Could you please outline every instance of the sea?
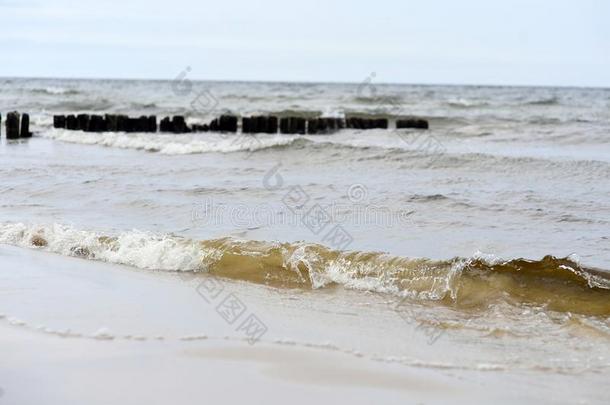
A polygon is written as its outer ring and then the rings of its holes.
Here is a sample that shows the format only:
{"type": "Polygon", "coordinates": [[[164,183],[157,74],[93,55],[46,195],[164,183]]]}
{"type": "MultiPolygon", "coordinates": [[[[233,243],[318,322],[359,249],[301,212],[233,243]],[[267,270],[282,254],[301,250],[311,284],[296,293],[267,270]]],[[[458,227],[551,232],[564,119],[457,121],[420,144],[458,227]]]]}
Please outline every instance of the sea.
{"type": "MultiPolygon", "coordinates": [[[[370,337],[364,352],[382,353],[385,360],[459,368],[500,369],[513,368],[573,374],[588,373],[607,374],[610,369],[610,88],[580,88],[378,84],[373,74],[360,83],[212,82],[189,80],[187,72],[173,80],[95,80],[0,78],[0,113],[19,111],[30,115],[32,139],[6,140],[3,124],[0,147],[0,246],[7,245],[90,261],[111,263],[144,272],[185,275],[201,280],[212,277],[299,298],[304,304],[294,315],[311,318],[310,307],[329,305],[334,295],[341,296],[346,308],[366,312],[371,322],[359,328],[380,328],[373,320],[384,319],[384,336],[370,337]],[[205,124],[222,114],[321,117],[371,116],[389,118],[390,129],[343,129],[334,133],[313,135],[198,133],[89,133],[53,128],[53,115],[81,113],[171,116],[184,115],[190,124],[205,124]],[[407,326],[429,345],[413,353],[405,342],[389,344],[407,326]],[[428,119],[429,130],[395,129],[395,120],[406,115],[428,119]]],[[[340,347],[358,346],[353,337],[342,340],[331,334],[326,338],[340,347]]]]}

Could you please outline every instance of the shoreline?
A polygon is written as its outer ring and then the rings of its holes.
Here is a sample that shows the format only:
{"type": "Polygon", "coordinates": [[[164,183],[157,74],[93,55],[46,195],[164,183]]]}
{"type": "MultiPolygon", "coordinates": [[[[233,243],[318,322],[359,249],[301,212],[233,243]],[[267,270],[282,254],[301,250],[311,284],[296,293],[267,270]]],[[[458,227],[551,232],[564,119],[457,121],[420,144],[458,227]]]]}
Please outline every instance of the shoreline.
{"type": "Polygon", "coordinates": [[[441,358],[457,349],[451,337],[441,339],[433,346],[425,343],[425,336],[408,323],[387,323],[394,316],[381,310],[384,301],[371,296],[357,304],[352,292],[339,290],[324,292],[288,292],[239,282],[223,281],[268,327],[269,333],[252,345],[193,290],[193,278],[182,279],[173,275],[77,259],[0,244],[0,256],[12,271],[0,273],[4,283],[0,295],[2,364],[0,368],[0,382],[6,403],[37,404],[42,397],[49,404],[70,402],[105,403],[116,401],[123,403],[201,403],[202,398],[216,402],[256,400],[278,403],[290,400],[298,404],[329,398],[330,392],[338,398],[358,391],[367,394],[352,401],[358,403],[370,402],[370,397],[385,403],[423,402],[435,403],[479,401],[541,403],[588,401],[602,403],[604,376],[594,372],[566,374],[541,370],[498,369],[490,365],[472,369],[422,363],[409,365],[377,358],[374,351],[392,353],[401,344],[415,353],[441,358]],[[533,380],[540,384],[523,392],[519,389],[533,380]],[[39,381],[36,391],[26,389],[33,378],[39,381]],[[83,338],[62,337],[67,329],[83,338]],[[357,344],[350,349],[348,341],[357,344]],[[304,394],[295,398],[296,391],[304,394]]]}

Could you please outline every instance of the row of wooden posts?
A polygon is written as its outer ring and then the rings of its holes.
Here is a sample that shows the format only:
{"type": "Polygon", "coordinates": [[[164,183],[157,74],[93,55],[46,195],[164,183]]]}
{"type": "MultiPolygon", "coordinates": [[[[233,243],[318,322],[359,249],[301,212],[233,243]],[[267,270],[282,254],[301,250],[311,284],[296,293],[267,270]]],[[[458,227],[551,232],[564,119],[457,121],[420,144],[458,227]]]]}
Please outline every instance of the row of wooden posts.
{"type": "MultiPolygon", "coordinates": [[[[32,136],[32,134],[29,129],[29,116],[27,113],[21,114],[15,111],[7,114],[5,126],[6,126],[6,138],[11,139],[28,138],[32,136]]],[[[0,113],[0,127],[1,129],[2,116],[0,113]]]]}
{"type": "MultiPolygon", "coordinates": [[[[136,118],[132,118],[126,115],[117,115],[111,114],[99,115],[80,114],[76,115],[54,115],[53,120],[54,128],[92,132],[156,132],[171,133],[210,132],[237,132],[239,128],[239,120],[237,116],[231,115],[223,115],[207,124],[199,124],[187,125],[184,116],[165,117],[157,124],[157,116],[143,116],[136,118]]],[[[345,128],[354,129],[386,129],[390,126],[387,118],[365,118],[361,117],[329,118],[280,117],[259,115],[241,118],[241,132],[255,134],[261,133],[272,134],[278,133],[287,134],[321,134],[332,133],[345,128]]],[[[17,111],[6,114],[6,139],[28,138],[32,136],[29,127],[29,117],[27,113],[21,114],[17,111]]],[[[396,120],[396,128],[406,128],[429,129],[428,121],[418,118],[406,118],[396,120]]],[[[2,120],[0,113],[0,125],[2,120]]]]}
{"type": "MultiPolygon", "coordinates": [[[[137,118],[133,118],[126,115],[115,115],[111,114],[99,115],[81,114],[77,115],[54,115],[54,128],[92,132],[152,132],[177,133],[204,132],[237,132],[239,128],[239,118],[234,115],[223,115],[213,120],[208,124],[195,124],[188,126],[183,116],[164,117],[157,126],[157,116],[141,116],[137,118]]],[[[339,118],[315,118],[264,116],[241,117],[241,129],[243,133],[262,133],[273,134],[277,133],[288,134],[318,134],[331,133],[344,128],[363,129],[386,129],[390,126],[387,118],[373,118],[349,117],[345,119],[339,118]]],[[[428,129],[429,125],[427,120],[416,118],[405,118],[396,121],[396,128],[407,128],[428,129]]]]}

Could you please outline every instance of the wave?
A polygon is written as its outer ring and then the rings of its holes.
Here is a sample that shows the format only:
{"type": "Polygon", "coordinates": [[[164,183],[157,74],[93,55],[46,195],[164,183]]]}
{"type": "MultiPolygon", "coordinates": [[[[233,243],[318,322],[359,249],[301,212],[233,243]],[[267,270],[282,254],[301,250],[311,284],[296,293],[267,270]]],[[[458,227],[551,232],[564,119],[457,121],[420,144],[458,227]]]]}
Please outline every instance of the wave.
{"type": "Polygon", "coordinates": [[[556,105],[560,104],[560,100],[558,97],[555,96],[533,100],[527,102],[524,104],[528,105],[549,106],[556,105]]]}
{"type": "Polygon", "coordinates": [[[403,97],[399,96],[383,95],[385,96],[366,97],[368,96],[357,96],[352,98],[352,102],[353,101],[359,104],[372,105],[400,105],[404,103],[403,97]]]}
{"type": "Polygon", "coordinates": [[[407,201],[414,202],[428,202],[446,200],[450,198],[442,194],[432,194],[426,195],[416,194],[409,197],[407,201]]]}
{"type": "Polygon", "coordinates": [[[382,108],[366,111],[349,109],[345,109],[344,113],[345,117],[355,117],[371,119],[377,119],[382,118],[387,119],[391,121],[403,117],[395,115],[397,114],[388,113],[382,108]]]}
{"type": "Polygon", "coordinates": [[[445,102],[446,105],[450,107],[463,109],[478,108],[490,106],[490,103],[481,101],[465,99],[463,98],[459,98],[457,99],[453,99],[445,102]]]}
{"type": "Polygon", "coordinates": [[[349,289],[388,294],[399,297],[434,302],[464,310],[483,310],[496,303],[506,303],[516,306],[536,307],[552,311],[606,317],[610,317],[610,273],[600,270],[581,266],[574,257],[562,258],[547,256],[539,260],[516,259],[502,260],[493,256],[477,254],[469,258],[456,258],[449,260],[438,260],[400,257],[378,252],[337,251],[318,244],[266,242],[226,238],[207,240],[192,240],[173,235],[159,235],[138,231],[123,232],[115,236],[77,229],[62,225],[31,225],[20,223],[0,223],[0,243],[39,249],[64,255],[131,266],[143,269],[193,273],[203,273],[281,288],[323,289],[339,286],[349,289]]]}
{"type": "Polygon", "coordinates": [[[317,118],[323,115],[323,111],[319,110],[312,110],[290,109],[286,109],[273,112],[269,112],[268,115],[272,115],[280,117],[290,117],[311,118],[317,118]]]}
{"type": "Polygon", "coordinates": [[[129,104],[129,109],[130,111],[135,110],[139,111],[140,110],[156,110],[160,108],[155,102],[147,102],[149,103],[141,102],[132,102],[130,103],[129,104]]]}
{"type": "MultiPolygon", "coordinates": [[[[305,148],[327,153],[362,151],[358,154],[350,154],[346,157],[357,161],[378,160],[400,162],[402,168],[417,168],[444,169],[458,167],[494,167],[513,172],[522,170],[526,166],[539,170],[568,169],[574,176],[581,174],[589,176],[593,173],[610,176],[610,166],[608,162],[596,160],[554,160],[542,156],[532,157],[517,157],[497,155],[486,153],[449,153],[438,139],[434,136],[418,138],[396,137],[404,141],[383,145],[372,143],[356,142],[351,139],[314,136],[310,138],[297,135],[264,135],[254,136],[239,134],[218,134],[212,133],[190,134],[114,133],[90,133],[51,128],[37,133],[43,137],[64,142],[156,152],[169,155],[209,153],[225,153],[242,152],[259,153],[271,150],[297,150],[305,148]]],[[[375,135],[375,130],[370,130],[371,135],[375,135]]]]}
{"type": "Polygon", "coordinates": [[[102,98],[96,99],[91,99],[76,101],[78,100],[71,100],[63,101],[50,105],[47,109],[54,111],[66,111],[72,113],[72,112],[89,111],[99,111],[104,112],[112,109],[116,105],[108,99],[102,98]]]}
{"type": "Polygon", "coordinates": [[[533,116],[525,121],[529,124],[540,125],[557,125],[562,123],[562,121],[560,118],[552,117],[533,116]]]}
{"type": "Polygon", "coordinates": [[[35,94],[56,95],[74,95],[81,94],[81,92],[77,90],[73,89],[69,89],[61,87],[46,87],[44,88],[39,88],[31,89],[30,92],[35,94]]]}
{"type": "Polygon", "coordinates": [[[196,134],[176,135],[178,134],[122,133],[88,133],[80,131],[72,131],[57,129],[53,129],[41,133],[43,137],[66,142],[90,145],[95,145],[125,149],[133,149],[172,155],[205,153],[212,152],[228,153],[233,152],[251,152],[287,146],[305,141],[293,136],[280,135],[267,137],[256,137],[243,135],[196,134]]]}

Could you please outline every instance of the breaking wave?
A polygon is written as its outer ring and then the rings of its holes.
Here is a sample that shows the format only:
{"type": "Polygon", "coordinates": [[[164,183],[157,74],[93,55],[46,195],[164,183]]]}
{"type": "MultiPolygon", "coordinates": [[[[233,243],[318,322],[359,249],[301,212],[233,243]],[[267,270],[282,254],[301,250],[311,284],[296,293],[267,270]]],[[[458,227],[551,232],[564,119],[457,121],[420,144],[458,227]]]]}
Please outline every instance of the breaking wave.
{"type": "Polygon", "coordinates": [[[318,244],[266,242],[225,238],[209,240],[192,240],[173,235],[161,235],[137,231],[124,232],[117,235],[107,235],[56,224],[44,226],[15,223],[0,224],[0,243],[39,249],[59,254],[131,266],[143,269],[177,272],[201,273],[277,287],[317,289],[339,286],[349,289],[388,294],[398,297],[434,302],[464,310],[483,310],[496,303],[506,303],[516,306],[529,306],[559,312],[606,317],[610,317],[610,272],[581,266],[574,257],[562,258],[547,256],[539,260],[517,259],[503,260],[493,256],[477,254],[469,258],[456,258],[449,260],[438,260],[400,257],[378,252],[337,251],[318,244]]]}
{"type": "Polygon", "coordinates": [[[49,105],[49,110],[74,112],[87,111],[105,112],[112,109],[115,107],[115,103],[105,98],[96,98],[98,99],[76,100],[64,99],[61,101],[49,105]]]}
{"type": "Polygon", "coordinates": [[[547,98],[543,98],[535,100],[530,101],[526,103],[527,105],[548,106],[556,105],[560,104],[560,101],[558,97],[549,97],[547,98]]]}
{"type": "MultiPolygon", "coordinates": [[[[351,138],[315,135],[309,136],[276,134],[254,136],[239,134],[201,133],[192,134],[110,133],[92,133],[49,128],[38,133],[42,137],[71,143],[147,151],[171,155],[195,154],[216,152],[221,153],[243,152],[258,153],[273,150],[297,150],[306,149],[323,153],[345,152],[351,158],[361,161],[368,160],[379,160],[400,162],[402,168],[424,167],[429,168],[477,167],[482,168],[491,165],[511,172],[522,171],[525,166],[537,169],[569,168],[573,175],[589,175],[594,172],[603,175],[610,175],[610,165],[606,161],[588,160],[565,160],[551,159],[540,156],[532,157],[515,157],[481,153],[450,153],[444,150],[441,144],[430,141],[427,148],[420,148],[418,142],[411,142],[416,137],[411,138],[396,136],[396,142],[381,145],[373,141],[355,141],[351,138]],[[350,151],[362,151],[357,156],[350,151]]],[[[370,130],[371,135],[377,134],[376,130],[370,130]]]]}
{"type": "Polygon", "coordinates": [[[490,103],[482,101],[465,99],[463,98],[458,98],[456,99],[452,99],[446,102],[446,105],[450,107],[464,109],[477,108],[486,107],[490,106],[490,103]]]}
{"type": "Polygon", "coordinates": [[[272,111],[268,114],[275,115],[279,117],[289,117],[312,118],[318,118],[323,114],[323,110],[315,110],[293,109],[286,109],[277,111],[272,111]]]}
{"type": "Polygon", "coordinates": [[[256,137],[235,135],[209,134],[160,134],[138,133],[129,134],[125,133],[88,133],[80,131],[73,131],[53,129],[42,133],[43,137],[66,142],[126,149],[133,149],[172,155],[191,154],[211,152],[227,153],[232,152],[250,152],[272,148],[283,147],[300,142],[298,137],[281,135],[265,137],[256,137]]]}
{"type": "Polygon", "coordinates": [[[79,90],[60,87],[55,87],[50,86],[50,87],[41,88],[37,88],[30,90],[33,94],[55,95],[73,95],[82,94],[79,90]]]}
{"type": "Polygon", "coordinates": [[[396,95],[385,95],[383,96],[359,96],[353,97],[352,101],[359,104],[372,105],[400,105],[404,103],[404,99],[400,96],[396,95]]]}

